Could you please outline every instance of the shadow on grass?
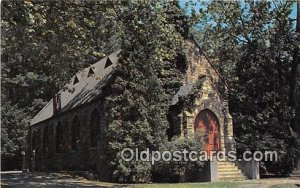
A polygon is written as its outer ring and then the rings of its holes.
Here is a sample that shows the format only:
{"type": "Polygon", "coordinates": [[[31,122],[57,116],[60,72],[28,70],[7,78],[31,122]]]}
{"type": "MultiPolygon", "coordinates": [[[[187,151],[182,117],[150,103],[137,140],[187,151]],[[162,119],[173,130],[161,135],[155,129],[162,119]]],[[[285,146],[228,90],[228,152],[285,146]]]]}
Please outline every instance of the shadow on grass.
{"type": "Polygon", "coordinates": [[[300,186],[299,184],[278,184],[280,185],[275,185],[268,187],[271,188],[299,188],[300,186]]]}
{"type": "Polygon", "coordinates": [[[127,187],[127,185],[117,185],[105,183],[88,181],[82,178],[71,176],[73,175],[58,173],[22,173],[18,174],[1,174],[1,187],[10,187],[23,188],[44,187],[48,188],[61,187],[101,187],[105,188],[112,187],[127,187]]]}

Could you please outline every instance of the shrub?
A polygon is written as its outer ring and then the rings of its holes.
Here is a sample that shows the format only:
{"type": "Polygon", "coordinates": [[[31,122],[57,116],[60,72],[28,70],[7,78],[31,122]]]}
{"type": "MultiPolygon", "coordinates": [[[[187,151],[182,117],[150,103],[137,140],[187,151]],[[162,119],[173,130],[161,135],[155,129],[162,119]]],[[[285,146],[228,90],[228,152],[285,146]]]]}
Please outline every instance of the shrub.
{"type": "MultiPolygon", "coordinates": [[[[199,161],[185,161],[184,161],[183,157],[182,160],[177,162],[172,160],[170,162],[166,162],[161,160],[155,164],[154,168],[153,169],[153,181],[166,182],[179,182],[185,181],[187,174],[190,174],[192,172],[198,173],[200,172],[202,168],[204,163],[199,161]]],[[[186,150],[190,152],[191,151],[201,151],[202,147],[202,136],[198,133],[193,136],[193,137],[189,138],[183,137],[185,138],[179,137],[173,138],[172,140],[165,143],[161,145],[160,149],[161,153],[164,151],[169,151],[172,153],[175,151],[181,151],[186,150]]]]}

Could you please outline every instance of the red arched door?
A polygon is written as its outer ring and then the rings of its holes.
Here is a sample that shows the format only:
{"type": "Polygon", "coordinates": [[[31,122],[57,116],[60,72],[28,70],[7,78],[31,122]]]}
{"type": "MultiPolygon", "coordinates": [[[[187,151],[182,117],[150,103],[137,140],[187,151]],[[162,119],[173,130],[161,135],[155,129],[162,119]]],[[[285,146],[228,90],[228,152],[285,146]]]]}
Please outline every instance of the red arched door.
{"type": "Polygon", "coordinates": [[[205,109],[207,110],[202,110],[197,116],[195,120],[194,127],[195,131],[200,131],[204,136],[203,141],[204,139],[204,150],[208,151],[207,152],[220,150],[220,144],[219,127],[218,120],[214,113],[209,110],[205,109]]]}

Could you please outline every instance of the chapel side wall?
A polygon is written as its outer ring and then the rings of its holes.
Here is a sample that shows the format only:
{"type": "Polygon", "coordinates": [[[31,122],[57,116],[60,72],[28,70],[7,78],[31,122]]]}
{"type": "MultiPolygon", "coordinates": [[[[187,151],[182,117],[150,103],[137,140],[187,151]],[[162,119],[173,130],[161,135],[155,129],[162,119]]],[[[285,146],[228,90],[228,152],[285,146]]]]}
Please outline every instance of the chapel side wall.
{"type": "MultiPolygon", "coordinates": [[[[103,161],[105,157],[103,134],[106,123],[104,116],[104,112],[102,102],[98,101],[88,105],[77,108],[61,115],[31,127],[31,133],[38,132],[38,136],[40,141],[41,141],[38,145],[38,153],[36,153],[36,157],[40,158],[40,164],[41,168],[35,170],[41,170],[45,171],[52,170],[94,170],[99,172],[99,174],[103,173],[104,169],[107,168],[103,161]],[[100,117],[100,132],[97,136],[97,147],[91,147],[90,138],[90,131],[91,115],[96,108],[100,117]],[[80,126],[80,142],[78,145],[78,149],[75,150],[71,148],[72,138],[71,132],[73,120],[77,115],[80,126]],[[61,123],[63,131],[63,146],[60,153],[56,149],[56,138],[55,138],[58,122],[62,122],[61,123]],[[47,125],[49,129],[49,147],[45,150],[43,139],[43,133],[47,125]]],[[[36,163],[36,161],[31,160],[31,163],[36,163]]],[[[34,164],[35,167],[38,164],[34,164]]]]}

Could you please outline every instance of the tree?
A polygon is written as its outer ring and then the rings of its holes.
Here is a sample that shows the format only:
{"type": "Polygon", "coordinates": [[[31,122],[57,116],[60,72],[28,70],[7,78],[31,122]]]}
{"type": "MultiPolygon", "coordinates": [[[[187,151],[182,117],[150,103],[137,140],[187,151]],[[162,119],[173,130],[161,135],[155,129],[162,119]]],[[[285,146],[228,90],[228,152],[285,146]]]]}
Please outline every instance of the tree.
{"type": "MultiPolygon", "coordinates": [[[[112,135],[111,148],[111,155],[116,149],[119,142],[125,145],[138,144],[142,149],[146,146],[157,148],[164,138],[167,125],[166,115],[168,103],[180,86],[182,74],[185,70],[185,58],[181,47],[182,37],[178,32],[186,33],[186,20],[181,22],[180,27],[176,26],[178,20],[184,18],[182,13],[176,3],[162,2],[146,2],[142,5],[128,1],[112,2],[95,1],[91,2],[84,1],[76,2],[72,1],[52,2],[18,0],[2,2],[2,47],[3,51],[2,60],[2,105],[18,106],[24,113],[24,119],[31,119],[52,97],[67,81],[69,77],[75,73],[82,67],[92,63],[121,47],[120,61],[112,87],[110,88],[114,93],[108,97],[108,103],[112,108],[107,111],[111,121],[108,133],[112,135]],[[118,123],[125,125],[123,137],[116,138],[114,127],[118,127],[118,123]],[[133,143],[126,135],[131,128],[138,125],[132,132],[133,143]],[[142,139],[137,141],[139,135],[142,139]]],[[[125,181],[148,181],[151,167],[145,173],[125,181]]],[[[15,141],[10,134],[5,142],[15,141]]],[[[26,125],[19,123],[25,127],[15,127],[21,130],[25,129],[26,125]]],[[[134,167],[129,167],[133,171],[138,169],[134,167]]],[[[114,154],[114,161],[118,160],[114,154]]]]}
{"type": "Polygon", "coordinates": [[[128,162],[121,160],[120,155],[122,149],[127,148],[138,149],[142,151],[148,148],[152,151],[159,150],[161,143],[166,142],[167,116],[168,105],[172,96],[179,88],[181,79],[183,74],[185,61],[178,57],[181,61],[177,61],[178,54],[182,54],[182,37],[176,30],[175,26],[168,21],[165,13],[168,6],[168,2],[156,2],[152,1],[134,2],[127,1],[123,6],[114,7],[119,20],[123,27],[121,50],[119,61],[114,75],[115,77],[111,85],[107,88],[106,107],[108,122],[108,128],[106,131],[106,136],[108,144],[108,153],[113,172],[113,176],[115,180],[123,182],[147,182],[151,181],[152,167],[150,163],[139,161],[132,161],[128,162]]]}
{"type": "Polygon", "coordinates": [[[202,17],[201,23],[210,23],[209,25],[199,24],[198,30],[194,31],[197,38],[207,50],[210,56],[218,59],[218,66],[221,72],[225,77],[231,89],[229,94],[230,110],[233,115],[235,127],[235,134],[239,151],[244,151],[248,149],[265,151],[268,150],[277,151],[279,155],[279,161],[274,163],[266,163],[267,171],[281,174],[286,174],[290,172],[293,164],[292,161],[299,148],[296,135],[291,126],[294,108],[290,103],[290,95],[291,83],[296,81],[291,80],[291,70],[293,55],[293,46],[289,38],[293,32],[293,22],[289,17],[291,10],[292,2],[274,1],[224,2],[212,1],[205,5],[205,9],[200,10],[202,17]]]}
{"type": "Polygon", "coordinates": [[[300,83],[299,78],[300,73],[299,68],[299,61],[300,63],[299,54],[300,46],[299,42],[300,34],[300,3],[298,0],[297,5],[297,17],[296,22],[295,37],[290,41],[293,43],[294,47],[293,56],[293,60],[291,65],[290,88],[289,98],[290,104],[296,111],[296,114],[294,119],[292,123],[292,128],[300,134],[300,133],[299,123],[297,128],[297,119],[300,119],[300,106],[297,102],[297,86],[300,83]]]}
{"type": "MultiPolygon", "coordinates": [[[[118,37],[119,28],[116,24],[115,14],[108,3],[104,4],[100,1],[88,2],[83,2],[65,1],[61,2],[43,1],[25,1],[18,0],[14,1],[4,1],[1,5],[1,27],[2,31],[1,40],[2,53],[1,60],[1,71],[2,75],[1,84],[2,89],[1,104],[8,109],[15,109],[23,112],[20,117],[8,118],[9,114],[3,113],[2,118],[7,119],[6,124],[2,123],[3,127],[9,126],[17,132],[20,132],[20,138],[24,139],[25,132],[24,131],[28,125],[28,120],[32,118],[53,96],[68,80],[73,75],[81,68],[95,62],[104,56],[118,49],[118,37]],[[13,127],[14,123],[21,121],[21,116],[27,123],[19,123],[13,127]]],[[[17,141],[14,134],[6,134],[4,130],[2,136],[5,137],[4,144],[9,143],[13,145],[18,145],[17,141]]],[[[13,150],[6,155],[7,150],[3,150],[3,156],[11,155],[12,151],[16,155],[20,155],[20,150],[13,150]]],[[[21,161],[17,161],[17,167],[21,168],[21,161]]],[[[22,141],[23,146],[19,148],[24,147],[25,140],[22,141]]],[[[4,156],[1,160],[7,160],[4,156]]]]}
{"type": "Polygon", "coordinates": [[[22,157],[21,152],[25,150],[24,139],[25,141],[25,135],[27,131],[29,121],[28,116],[24,111],[17,106],[6,103],[2,105],[1,136],[1,158],[2,158],[1,162],[2,170],[11,170],[21,168],[18,165],[22,163],[22,157]]]}
{"type": "Polygon", "coordinates": [[[69,77],[74,74],[82,67],[94,62],[106,54],[115,51],[118,47],[116,37],[118,29],[113,20],[114,14],[103,5],[96,2],[94,4],[82,3],[77,4],[70,1],[59,2],[21,1],[15,1],[11,2],[5,1],[2,5],[3,9],[2,14],[2,41],[3,53],[2,57],[3,67],[2,72],[4,76],[2,82],[6,99],[11,100],[13,104],[19,103],[19,107],[25,107],[38,105],[36,109],[31,109],[31,115],[34,115],[44,104],[47,101],[64,85],[69,77]]]}

